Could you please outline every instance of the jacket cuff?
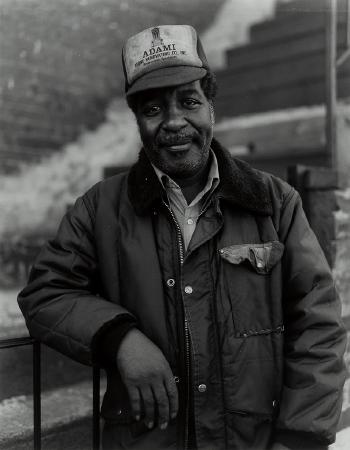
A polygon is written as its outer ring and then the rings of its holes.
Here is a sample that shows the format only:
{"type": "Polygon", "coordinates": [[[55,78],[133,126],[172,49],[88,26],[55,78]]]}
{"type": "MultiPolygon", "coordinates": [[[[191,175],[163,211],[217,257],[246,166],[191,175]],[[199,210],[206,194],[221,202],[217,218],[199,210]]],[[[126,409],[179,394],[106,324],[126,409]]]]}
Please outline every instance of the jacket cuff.
{"type": "Polygon", "coordinates": [[[277,431],[274,439],[275,443],[280,443],[292,450],[327,450],[329,445],[316,439],[308,433],[288,431],[286,430],[284,431],[277,431]]]}
{"type": "Polygon", "coordinates": [[[136,320],[128,314],[121,314],[111,321],[107,323],[97,332],[93,338],[91,347],[92,349],[92,359],[94,364],[104,367],[116,367],[116,356],[120,345],[123,339],[129,330],[136,327],[136,320]]]}

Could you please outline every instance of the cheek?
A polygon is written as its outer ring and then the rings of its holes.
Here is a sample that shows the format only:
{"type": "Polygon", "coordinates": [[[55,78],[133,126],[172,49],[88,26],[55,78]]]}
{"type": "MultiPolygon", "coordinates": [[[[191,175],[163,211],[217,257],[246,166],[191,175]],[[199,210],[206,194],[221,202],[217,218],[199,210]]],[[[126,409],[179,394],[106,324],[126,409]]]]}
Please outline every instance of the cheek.
{"type": "Polygon", "coordinates": [[[197,130],[201,130],[201,134],[207,136],[212,134],[214,122],[213,121],[213,116],[210,111],[209,106],[207,109],[200,114],[200,116],[197,116],[197,119],[194,119],[193,124],[196,124],[197,130]]]}
{"type": "Polygon", "coordinates": [[[202,124],[202,132],[201,134],[207,139],[211,139],[213,135],[213,131],[214,125],[210,117],[210,120],[206,121],[202,124]]]}
{"type": "Polygon", "coordinates": [[[142,123],[144,122],[140,122],[138,123],[139,133],[142,141],[144,145],[148,144],[148,145],[153,142],[156,134],[156,130],[148,124],[142,123]]]}

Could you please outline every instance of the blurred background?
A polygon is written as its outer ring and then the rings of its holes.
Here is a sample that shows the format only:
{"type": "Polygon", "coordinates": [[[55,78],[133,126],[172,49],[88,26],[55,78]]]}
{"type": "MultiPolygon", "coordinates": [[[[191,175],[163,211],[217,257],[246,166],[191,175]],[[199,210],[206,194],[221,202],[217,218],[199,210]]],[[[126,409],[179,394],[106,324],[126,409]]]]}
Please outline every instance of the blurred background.
{"type": "MultiPolygon", "coordinates": [[[[42,243],[54,233],[63,214],[76,198],[98,181],[135,162],[140,146],[136,124],[124,100],[124,84],[121,63],[121,48],[127,37],[145,28],[159,24],[192,24],[199,32],[210,63],[217,75],[219,90],[215,105],[217,122],[214,134],[233,154],[250,162],[253,166],[273,173],[289,181],[301,192],[307,214],[332,268],[341,298],[346,326],[350,331],[350,188],[350,153],[348,148],[350,132],[350,62],[347,58],[350,42],[348,0],[39,0],[0,0],[0,339],[7,339],[26,335],[26,329],[16,301],[16,295],[25,282],[30,266],[42,243]]],[[[91,371],[48,349],[43,349],[42,370],[45,440],[47,448],[89,448],[91,403],[91,371]]],[[[32,364],[30,348],[0,350],[0,417],[6,425],[0,432],[0,448],[27,448],[31,434],[32,364]]],[[[345,447],[345,432],[350,424],[350,390],[347,382],[337,450],[345,447]]]]}

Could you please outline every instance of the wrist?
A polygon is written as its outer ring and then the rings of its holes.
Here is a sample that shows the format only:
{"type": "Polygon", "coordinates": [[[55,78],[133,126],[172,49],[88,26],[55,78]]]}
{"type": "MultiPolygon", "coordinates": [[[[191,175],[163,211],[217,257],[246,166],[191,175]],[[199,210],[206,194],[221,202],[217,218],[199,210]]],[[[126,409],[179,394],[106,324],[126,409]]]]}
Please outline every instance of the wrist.
{"type": "Polygon", "coordinates": [[[121,317],[118,321],[113,322],[101,332],[96,340],[95,347],[95,353],[99,362],[101,366],[106,367],[116,366],[116,356],[119,350],[119,348],[127,333],[132,329],[136,328],[136,321],[132,319],[128,316],[127,316],[122,319],[121,317]]]}

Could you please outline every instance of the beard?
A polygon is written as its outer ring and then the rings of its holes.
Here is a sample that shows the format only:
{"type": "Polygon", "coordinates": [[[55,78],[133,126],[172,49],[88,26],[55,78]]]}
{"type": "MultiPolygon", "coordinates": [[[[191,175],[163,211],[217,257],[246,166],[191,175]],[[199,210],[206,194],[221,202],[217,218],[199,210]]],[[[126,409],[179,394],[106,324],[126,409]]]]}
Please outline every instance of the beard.
{"type": "Polygon", "coordinates": [[[151,162],[159,169],[166,174],[175,179],[185,179],[194,176],[202,171],[206,167],[209,156],[210,146],[212,135],[208,136],[202,135],[194,130],[190,132],[180,132],[174,133],[160,132],[154,141],[150,142],[143,142],[144,148],[151,162]],[[180,150],[171,152],[167,147],[179,145],[190,144],[190,149],[182,151],[180,150]]]}
{"type": "Polygon", "coordinates": [[[153,164],[163,172],[171,177],[175,179],[185,179],[194,176],[202,171],[206,167],[209,156],[210,145],[196,146],[192,145],[190,150],[181,151],[171,154],[171,158],[165,157],[163,149],[158,147],[149,157],[153,164]]]}

